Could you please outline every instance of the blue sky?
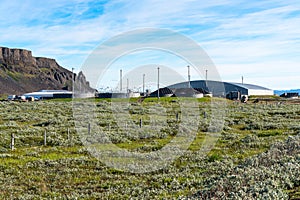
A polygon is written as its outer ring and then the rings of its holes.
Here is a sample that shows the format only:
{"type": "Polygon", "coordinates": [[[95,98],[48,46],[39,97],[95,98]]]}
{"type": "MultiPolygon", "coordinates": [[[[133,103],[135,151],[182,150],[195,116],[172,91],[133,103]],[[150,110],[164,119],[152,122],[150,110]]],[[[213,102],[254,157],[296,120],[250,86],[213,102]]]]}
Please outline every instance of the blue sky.
{"type": "MultiPolygon", "coordinates": [[[[78,71],[85,61],[89,54],[103,42],[116,35],[139,28],[164,28],[172,30],[184,35],[197,42],[206,52],[215,64],[223,81],[240,82],[243,75],[246,83],[258,84],[274,89],[281,89],[300,88],[300,4],[298,0],[263,0],[246,1],[242,0],[214,0],[210,1],[188,0],[177,1],[145,0],[141,1],[129,0],[100,1],[80,0],[53,0],[49,1],[31,0],[2,0],[0,6],[0,46],[5,46],[13,48],[23,48],[32,50],[34,56],[42,56],[55,58],[59,64],[69,69],[73,67],[78,71]]],[[[153,62],[174,67],[180,75],[185,76],[186,71],[185,62],[167,61],[158,56],[153,56],[154,60],[150,60],[140,65],[146,65],[153,62]]],[[[196,73],[192,73],[192,79],[201,79],[196,73]]],[[[124,59],[124,66],[129,66],[128,60],[124,59]]],[[[111,80],[117,79],[111,76],[111,80]]]]}

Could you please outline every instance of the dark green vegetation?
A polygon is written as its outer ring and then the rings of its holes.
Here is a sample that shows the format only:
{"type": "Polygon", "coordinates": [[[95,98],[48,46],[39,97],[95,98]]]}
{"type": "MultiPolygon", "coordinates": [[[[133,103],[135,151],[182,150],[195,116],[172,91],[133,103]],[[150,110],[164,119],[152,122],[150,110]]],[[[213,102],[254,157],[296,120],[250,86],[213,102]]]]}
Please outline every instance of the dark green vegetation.
{"type": "MultiPolygon", "coordinates": [[[[22,103],[16,102],[0,102],[0,199],[126,199],[130,198],[143,199],[178,199],[296,199],[300,199],[300,104],[278,104],[277,102],[240,104],[235,102],[227,102],[225,122],[223,130],[220,134],[215,146],[206,156],[199,153],[203,141],[208,141],[215,136],[207,136],[208,125],[211,120],[210,99],[205,98],[199,100],[200,115],[198,132],[195,139],[184,156],[176,160],[167,168],[154,172],[142,174],[133,174],[109,168],[99,161],[91,156],[79,139],[74,128],[74,120],[72,114],[72,102],[67,100],[61,101],[47,101],[22,103]],[[16,150],[12,151],[9,148],[11,132],[15,134],[16,138],[15,144],[16,150]],[[47,135],[47,146],[43,147],[43,135],[46,129],[47,135]]],[[[115,108],[110,108],[110,102],[106,100],[99,100],[95,102],[97,110],[106,120],[99,121],[99,125],[103,127],[109,127],[111,131],[110,139],[119,146],[134,152],[148,152],[160,149],[173,138],[176,125],[176,115],[178,103],[177,99],[161,98],[159,105],[168,109],[167,126],[158,133],[148,133],[152,137],[136,136],[130,138],[125,137],[114,122],[112,114],[115,108]]],[[[150,114],[141,105],[145,107],[158,104],[156,99],[147,99],[140,104],[136,99],[131,99],[129,109],[133,121],[139,124],[139,119],[143,118],[143,125],[149,124],[150,114]]],[[[157,120],[162,116],[156,116],[157,120]]]]}

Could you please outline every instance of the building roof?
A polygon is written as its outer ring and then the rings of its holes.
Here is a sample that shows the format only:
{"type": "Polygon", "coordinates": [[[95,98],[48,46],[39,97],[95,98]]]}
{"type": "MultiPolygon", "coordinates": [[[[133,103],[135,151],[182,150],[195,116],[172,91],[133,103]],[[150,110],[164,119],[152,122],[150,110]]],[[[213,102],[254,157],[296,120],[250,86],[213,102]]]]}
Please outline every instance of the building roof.
{"type": "MultiPolygon", "coordinates": [[[[199,88],[199,84],[203,86],[204,85],[208,87],[218,86],[220,87],[228,85],[234,86],[246,89],[257,90],[272,90],[261,86],[250,84],[239,83],[231,82],[226,82],[207,80],[194,80],[190,82],[193,87],[195,88],[199,88]]],[[[182,87],[186,87],[188,86],[188,82],[180,82],[182,83],[178,83],[168,86],[168,88],[175,88],[182,87]]]]}
{"type": "Polygon", "coordinates": [[[41,90],[37,92],[39,92],[53,93],[64,93],[64,92],[68,93],[71,91],[65,90],[41,90]]]}
{"type": "Polygon", "coordinates": [[[257,95],[268,94],[273,93],[273,90],[261,86],[250,84],[234,83],[230,82],[226,82],[210,80],[192,80],[194,81],[186,82],[182,82],[171,85],[167,87],[171,89],[186,88],[190,86],[195,89],[200,88],[204,91],[210,92],[211,93],[215,96],[221,96],[225,97],[227,93],[234,91],[238,91],[246,95],[253,94],[257,95]],[[256,90],[258,92],[253,92],[256,90]]]}
{"type": "Polygon", "coordinates": [[[34,92],[23,94],[23,96],[40,96],[49,97],[53,97],[54,94],[72,94],[72,92],[71,91],[63,90],[41,90],[37,92],[34,92]]]}
{"type": "Polygon", "coordinates": [[[246,89],[259,90],[272,90],[261,86],[250,84],[237,83],[231,82],[223,82],[225,83],[232,84],[237,86],[242,87],[246,89]]]}

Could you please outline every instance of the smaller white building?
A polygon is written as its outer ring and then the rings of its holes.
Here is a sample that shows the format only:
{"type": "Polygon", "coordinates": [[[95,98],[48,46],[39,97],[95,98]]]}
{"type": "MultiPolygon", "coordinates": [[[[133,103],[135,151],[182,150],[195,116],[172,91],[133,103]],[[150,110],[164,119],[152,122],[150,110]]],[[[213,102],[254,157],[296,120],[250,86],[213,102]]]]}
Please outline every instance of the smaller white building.
{"type": "Polygon", "coordinates": [[[44,99],[61,98],[72,98],[72,93],[71,91],[63,90],[39,90],[41,91],[29,93],[23,94],[23,96],[28,97],[34,97],[36,99],[44,99]]]}

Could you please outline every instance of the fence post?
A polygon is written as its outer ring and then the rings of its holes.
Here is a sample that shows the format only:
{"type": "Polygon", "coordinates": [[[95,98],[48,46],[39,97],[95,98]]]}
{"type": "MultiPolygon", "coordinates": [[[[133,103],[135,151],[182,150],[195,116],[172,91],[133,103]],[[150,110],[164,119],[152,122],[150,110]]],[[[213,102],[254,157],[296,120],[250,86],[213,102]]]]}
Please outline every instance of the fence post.
{"type": "Polygon", "coordinates": [[[69,141],[70,139],[70,131],[68,127],[67,132],[67,137],[69,141]]]}
{"type": "Polygon", "coordinates": [[[177,111],[176,116],[176,120],[178,123],[179,119],[179,113],[177,111]]]}
{"type": "Polygon", "coordinates": [[[89,122],[88,127],[88,133],[90,136],[91,130],[91,126],[89,122]]]}
{"type": "Polygon", "coordinates": [[[142,128],[142,119],[140,119],[139,124],[140,128],[142,128]]]}
{"type": "Polygon", "coordinates": [[[14,133],[11,133],[11,142],[10,146],[11,150],[14,150],[14,146],[15,140],[14,142],[15,138],[14,133]]]}
{"type": "Polygon", "coordinates": [[[44,134],[44,146],[48,145],[47,144],[47,133],[45,129],[44,134]]]}

